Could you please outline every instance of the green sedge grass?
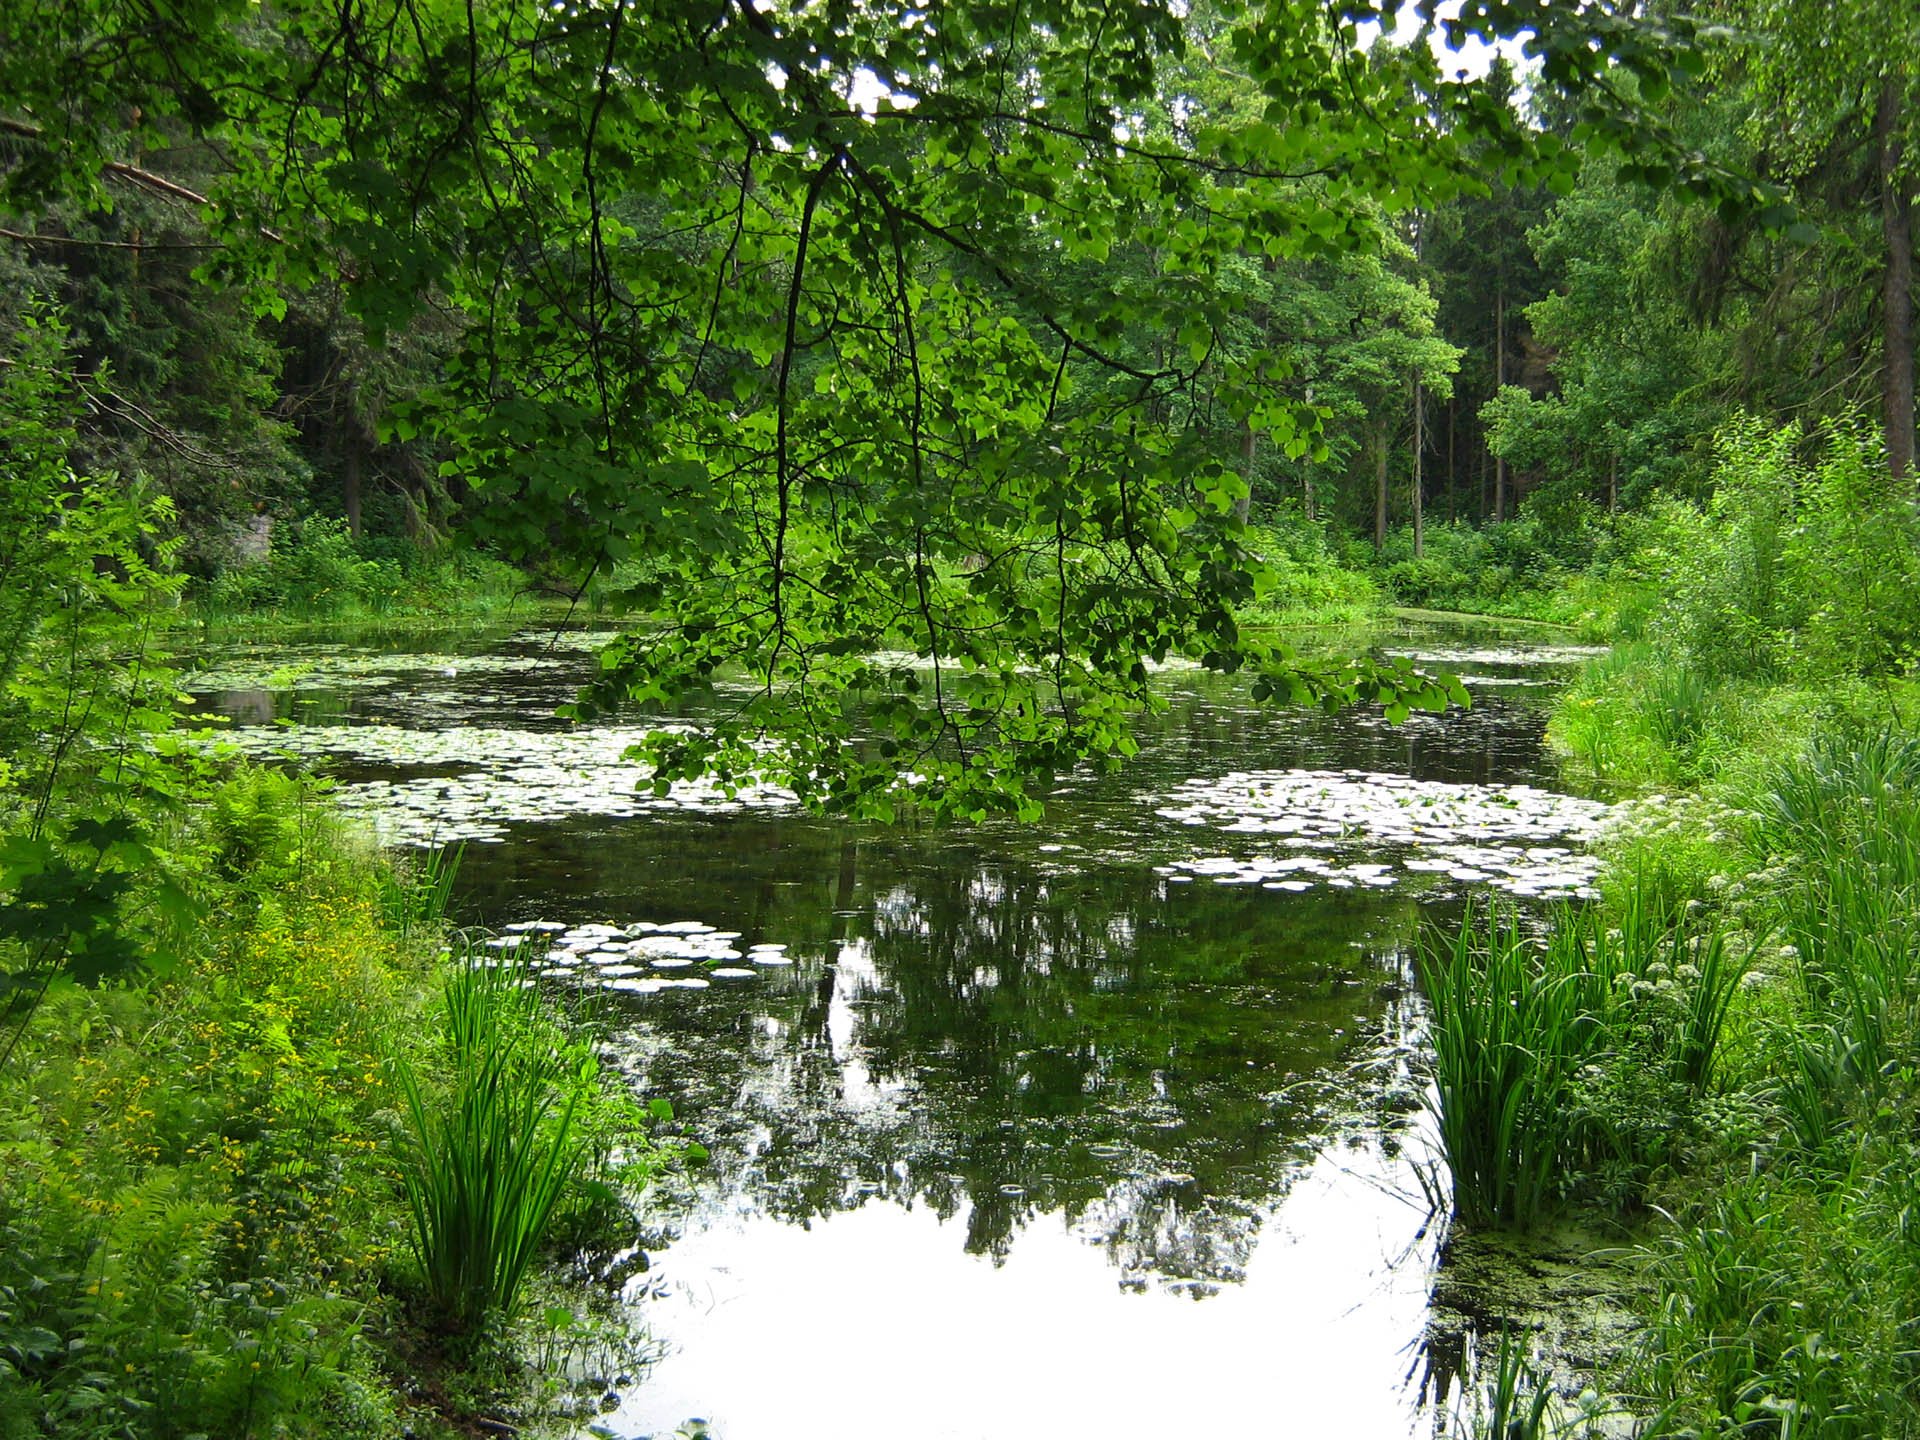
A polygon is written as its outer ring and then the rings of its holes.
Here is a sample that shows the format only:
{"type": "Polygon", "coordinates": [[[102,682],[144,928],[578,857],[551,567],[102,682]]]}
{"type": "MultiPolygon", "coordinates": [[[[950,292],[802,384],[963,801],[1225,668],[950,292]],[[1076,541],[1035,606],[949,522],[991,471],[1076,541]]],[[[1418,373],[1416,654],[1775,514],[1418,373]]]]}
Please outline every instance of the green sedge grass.
{"type": "Polygon", "coordinates": [[[1457,1216],[1470,1223],[1524,1228],[1536,1222],[1556,1201],[1572,1136],[1570,1099],[1577,1071],[1601,1042],[1610,977],[1594,972],[1573,928],[1558,925],[1544,943],[1523,930],[1517,916],[1470,916],[1449,942],[1430,938],[1417,955],[1418,974],[1430,1006],[1435,1113],[1457,1216]]]}
{"type": "Polygon", "coordinates": [[[448,1094],[428,1097],[408,1067],[400,1067],[410,1133],[402,1171],[413,1224],[411,1240],[429,1302],[450,1332],[470,1335],[492,1320],[509,1315],[562,1197],[580,1170],[586,1143],[576,1123],[581,1091],[551,1036],[524,963],[513,957],[495,961],[468,952],[457,957],[446,987],[445,1031],[453,1076],[448,1094]]]}

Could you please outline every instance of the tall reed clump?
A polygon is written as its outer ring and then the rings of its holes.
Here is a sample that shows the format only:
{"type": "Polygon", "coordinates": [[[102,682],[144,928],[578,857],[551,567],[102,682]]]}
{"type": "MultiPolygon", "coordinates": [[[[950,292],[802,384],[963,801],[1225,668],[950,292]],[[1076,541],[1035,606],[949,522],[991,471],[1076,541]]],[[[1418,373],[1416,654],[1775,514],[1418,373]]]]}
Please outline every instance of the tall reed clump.
{"type": "Polygon", "coordinates": [[[1457,1215],[1471,1223],[1526,1229],[1555,1202],[1581,1188],[1628,1201],[1663,1159],[1694,1101],[1708,1086],[1729,1009],[1747,968],[1716,931],[1698,933],[1635,893],[1609,926],[1591,909],[1556,911],[1546,935],[1528,934],[1514,915],[1470,917],[1450,941],[1428,941],[1417,961],[1432,1014],[1433,1100],[1457,1215]]]}
{"type": "Polygon", "coordinates": [[[1429,939],[1417,956],[1418,974],[1431,1008],[1435,1111],[1457,1214],[1467,1222],[1524,1228],[1538,1219],[1560,1194],[1562,1174],[1574,1137],[1572,1096],[1578,1071],[1603,1040],[1612,976],[1592,971],[1570,928],[1557,925],[1543,947],[1512,914],[1481,917],[1470,915],[1449,944],[1429,939]]]}
{"type": "Polygon", "coordinates": [[[587,1144],[576,1122],[586,1082],[571,1061],[523,963],[480,956],[469,950],[457,959],[445,991],[444,1036],[452,1080],[445,1095],[427,1095],[411,1070],[401,1067],[410,1133],[403,1174],[413,1221],[412,1245],[432,1305],[449,1331],[469,1335],[493,1319],[509,1314],[558,1204],[582,1166],[587,1144]]]}
{"type": "Polygon", "coordinates": [[[398,934],[403,946],[421,934],[439,935],[464,854],[464,841],[446,847],[396,859],[376,876],[381,906],[389,927],[398,934]]]}

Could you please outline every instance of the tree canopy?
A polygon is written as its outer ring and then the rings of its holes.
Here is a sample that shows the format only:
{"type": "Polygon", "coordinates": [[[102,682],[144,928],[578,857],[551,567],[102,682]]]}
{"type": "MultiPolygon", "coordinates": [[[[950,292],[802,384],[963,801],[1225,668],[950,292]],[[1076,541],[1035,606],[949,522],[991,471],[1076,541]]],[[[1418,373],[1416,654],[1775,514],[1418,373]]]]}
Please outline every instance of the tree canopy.
{"type": "Polygon", "coordinates": [[[1309,665],[1277,641],[1241,634],[1233,611],[1265,583],[1242,529],[1254,440],[1295,461],[1324,453],[1313,371],[1406,362],[1439,379],[1446,357],[1412,347],[1314,357],[1285,326],[1249,324],[1249,275],[1291,267],[1394,253],[1396,217],[1502,185],[1570,185],[1581,150],[1619,153],[1635,172],[1749,209],[1772,198],[1689,149],[1644,103],[1702,64],[1694,27],[1582,0],[1471,4],[1443,25],[1449,39],[1527,35],[1542,86],[1565,92],[1562,133],[1523,123],[1509,83],[1442,77],[1426,51],[1364,43],[1383,7],[1290,0],[1218,14],[1065,0],[915,5],[352,0],[346,5],[3,0],[0,31],[32,39],[0,57],[1,209],[100,216],[131,203],[188,207],[206,228],[197,277],[278,320],[294,305],[334,305],[369,346],[433,345],[432,381],[398,397],[356,388],[354,421],[466,504],[491,543],[573,577],[623,565],[666,623],[620,642],[576,712],[673,699],[743,666],[716,726],[654,742],[659,777],[773,769],[826,807],[889,815],[905,800],[961,815],[1032,809],[1054,773],[1129,753],[1128,715],[1154,703],[1147,667],[1178,649],[1223,669],[1253,668],[1260,696],[1439,707],[1458,689],[1393,661],[1309,665]]]}

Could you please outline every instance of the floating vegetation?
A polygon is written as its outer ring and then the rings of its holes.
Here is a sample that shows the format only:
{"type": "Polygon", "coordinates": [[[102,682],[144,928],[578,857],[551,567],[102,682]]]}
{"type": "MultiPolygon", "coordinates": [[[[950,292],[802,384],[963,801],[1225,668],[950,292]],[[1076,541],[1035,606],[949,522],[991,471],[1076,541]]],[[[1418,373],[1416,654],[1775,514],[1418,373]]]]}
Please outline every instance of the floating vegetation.
{"type": "Polygon", "coordinates": [[[1282,854],[1203,856],[1158,867],[1170,880],[1198,876],[1223,884],[1240,884],[1296,892],[1318,887],[1389,889],[1423,875],[1488,886],[1525,898],[1590,898],[1600,863],[1584,849],[1610,811],[1604,804],[1521,785],[1498,787],[1428,781],[1362,771],[1289,770],[1234,772],[1215,780],[1192,780],[1165,797],[1154,813],[1177,823],[1239,835],[1279,837],[1282,854]]]}
{"type": "Polygon", "coordinates": [[[299,691],[370,687],[422,676],[451,678],[577,668],[578,660],[541,655],[377,652],[331,644],[302,647],[277,647],[254,656],[227,654],[220,664],[184,670],[178,679],[179,688],[191,694],[258,690],[299,691]]]}
{"type": "Polygon", "coordinates": [[[754,980],[763,973],[757,966],[789,964],[784,945],[761,943],[744,954],[737,946],[741,934],[694,921],[638,922],[622,926],[599,922],[570,926],[538,919],[513,923],[485,943],[492,950],[512,953],[514,964],[523,964],[538,978],[623,994],[649,994],[672,989],[706,989],[714,979],[732,982],[754,980]]]}
{"type": "Polygon", "coordinates": [[[336,725],[287,728],[243,728],[221,733],[218,743],[263,756],[287,755],[309,763],[329,759],[432,772],[342,784],[335,794],[341,809],[367,818],[384,844],[438,845],[459,841],[487,843],[505,839],[510,825],[575,817],[630,818],[653,812],[734,813],[791,807],[797,798],[786,788],[755,782],[732,791],[715,783],[674,782],[665,794],[652,793],[650,768],[628,758],[628,752],[648,736],[673,727],[614,727],[561,731],[471,727],[443,730],[418,730],[386,725],[336,725]]]}
{"type": "Polygon", "coordinates": [[[1462,674],[1457,677],[1469,691],[1482,688],[1551,689],[1556,684],[1553,680],[1531,675],[1515,676],[1505,676],[1470,674],[1462,674]]]}
{"type": "Polygon", "coordinates": [[[1579,664],[1607,652],[1609,647],[1568,644],[1513,647],[1386,647],[1382,652],[1386,657],[1407,659],[1423,665],[1451,666],[1468,665],[1499,665],[1522,666],[1579,664]]]}
{"type": "Polygon", "coordinates": [[[567,651],[575,653],[597,653],[626,632],[613,629],[559,629],[538,626],[520,630],[507,638],[506,645],[536,646],[549,651],[567,651]]]}

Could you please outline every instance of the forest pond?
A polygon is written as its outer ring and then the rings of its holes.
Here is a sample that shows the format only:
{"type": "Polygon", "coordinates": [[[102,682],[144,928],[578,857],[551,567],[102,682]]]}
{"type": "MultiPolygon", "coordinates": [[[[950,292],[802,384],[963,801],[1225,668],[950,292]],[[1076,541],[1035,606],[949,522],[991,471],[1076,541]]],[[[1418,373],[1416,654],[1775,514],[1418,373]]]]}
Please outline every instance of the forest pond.
{"type": "Polygon", "coordinates": [[[1444,1369],[1425,1344],[1439,1237],[1419,1172],[1429,1153],[1405,1059],[1422,1023],[1408,957],[1419,926],[1490,890],[1530,905],[1586,894],[1603,804],[1563,793],[1540,739],[1545,697],[1585,653],[1540,630],[1423,621],[1377,641],[1463,676],[1473,709],[1391,727],[1376,717],[1259,709],[1241,681],[1174,665],[1161,674],[1171,708],[1147,724],[1140,759],[1118,777],[1069,777],[1037,826],[863,828],[804,816],[780,792],[637,794],[623,753],[642,723],[575,732],[551,716],[593,663],[593,634],[531,630],[408,649],[294,643],[204,656],[185,682],[241,746],[317,759],[394,844],[466,842],[453,916],[538,941],[554,985],[592,988],[613,1006],[612,1047],[643,1093],[667,1097],[712,1158],[656,1207],[648,1268],[631,1286],[660,1354],[595,1432],[661,1438],[698,1416],[723,1440],[1431,1434],[1444,1369]]]}

